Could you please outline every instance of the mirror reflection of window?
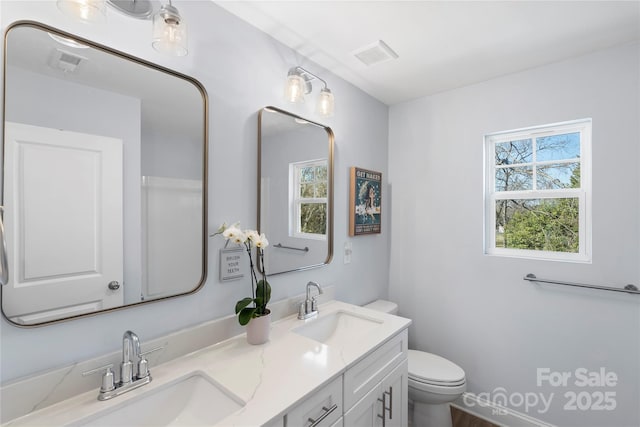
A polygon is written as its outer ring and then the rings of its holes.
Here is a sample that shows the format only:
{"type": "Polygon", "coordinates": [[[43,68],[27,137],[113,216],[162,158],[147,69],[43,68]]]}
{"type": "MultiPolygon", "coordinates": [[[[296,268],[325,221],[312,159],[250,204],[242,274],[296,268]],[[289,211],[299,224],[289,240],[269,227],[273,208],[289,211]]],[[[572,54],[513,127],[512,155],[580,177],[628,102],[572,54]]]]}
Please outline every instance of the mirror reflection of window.
{"type": "Polygon", "coordinates": [[[333,155],[334,136],[331,128],[274,107],[266,107],[261,110],[258,117],[259,138],[258,143],[259,158],[258,229],[268,235],[271,244],[269,250],[265,252],[264,264],[270,275],[323,266],[331,261],[333,254],[333,155]]]}
{"type": "Polygon", "coordinates": [[[328,167],[326,159],[294,163],[290,164],[293,186],[291,194],[290,235],[299,238],[326,239],[327,230],[328,184],[328,167]]]}

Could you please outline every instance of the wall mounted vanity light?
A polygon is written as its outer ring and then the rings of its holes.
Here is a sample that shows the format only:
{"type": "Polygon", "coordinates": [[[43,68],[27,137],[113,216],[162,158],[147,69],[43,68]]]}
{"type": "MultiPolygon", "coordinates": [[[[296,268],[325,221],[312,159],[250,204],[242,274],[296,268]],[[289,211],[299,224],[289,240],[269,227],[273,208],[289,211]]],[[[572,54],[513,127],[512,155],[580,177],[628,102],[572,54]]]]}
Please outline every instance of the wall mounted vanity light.
{"type": "MultiPolygon", "coordinates": [[[[57,5],[60,11],[66,15],[84,22],[102,22],[106,20],[106,8],[107,4],[121,13],[134,18],[144,20],[151,19],[154,11],[150,0],[57,0],[57,5]]],[[[153,17],[152,47],[160,52],[175,56],[183,56],[187,54],[187,29],[186,24],[179,13],[177,8],[172,5],[170,0],[166,4],[162,5],[160,9],[153,17]]]]}
{"type": "Polygon", "coordinates": [[[301,103],[305,101],[305,94],[309,94],[312,90],[312,81],[316,79],[323,83],[323,87],[319,93],[316,105],[316,112],[323,117],[331,117],[334,113],[334,97],[331,91],[327,86],[326,81],[300,66],[296,66],[289,70],[285,90],[285,99],[290,102],[295,103],[301,103]]]}

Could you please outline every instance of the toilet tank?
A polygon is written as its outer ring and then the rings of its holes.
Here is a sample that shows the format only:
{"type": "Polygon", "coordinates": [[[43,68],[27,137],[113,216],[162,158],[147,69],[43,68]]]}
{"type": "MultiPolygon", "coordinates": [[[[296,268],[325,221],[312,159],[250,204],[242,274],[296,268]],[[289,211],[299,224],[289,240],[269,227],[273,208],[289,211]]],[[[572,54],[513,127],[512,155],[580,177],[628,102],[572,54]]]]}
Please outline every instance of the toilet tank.
{"type": "Polygon", "coordinates": [[[396,303],[390,301],[379,299],[363,306],[367,308],[378,311],[383,312],[390,314],[397,315],[398,313],[398,307],[396,303]]]}

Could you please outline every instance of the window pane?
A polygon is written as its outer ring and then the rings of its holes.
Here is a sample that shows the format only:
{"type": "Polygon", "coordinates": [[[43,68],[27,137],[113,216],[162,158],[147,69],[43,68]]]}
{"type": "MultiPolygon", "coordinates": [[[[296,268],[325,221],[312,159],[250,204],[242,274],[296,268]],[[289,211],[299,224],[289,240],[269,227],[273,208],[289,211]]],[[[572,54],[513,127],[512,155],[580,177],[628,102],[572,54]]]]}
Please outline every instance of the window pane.
{"type": "Polygon", "coordinates": [[[495,186],[496,191],[511,191],[529,190],[533,189],[532,171],[531,165],[526,167],[502,168],[496,169],[495,186]]]}
{"type": "Polygon", "coordinates": [[[580,188],[580,170],[579,163],[570,163],[568,164],[556,164],[538,167],[537,170],[536,184],[538,189],[550,189],[573,188],[580,188]]]}
{"type": "Polygon", "coordinates": [[[564,252],[577,253],[579,249],[579,202],[578,198],[560,198],[558,199],[542,199],[500,200],[496,201],[496,221],[495,226],[496,236],[495,247],[564,252]]]}
{"type": "Polygon", "coordinates": [[[321,181],[327,181],[327,167],[326,165],[324,166],[320,166],[316,167],[316,172],[315,170],[316,176],[316,180],[321,181]]]}
{"type": "Polygon", "coordinates": [[[320,182],[316,184],[316,196],[314,197],[321,198],[326,198],[327,196],[327,186],[326,182],[320,182]]]}
{"type": "Polygon", "coordinates": [[[496,165],[506,165],[532,162],[532,139],[523,139],[525,140],[520,140],[498,143],[495,144],[495,157],[496,165]]]}
{"type": "Polygon", "coordinates": [[[312,167],[305,167],[300,169],[300,181],[301,183],[312,182],[314,181],[314,168],[312,167]]]}
{"type": "Polygon", "coordinates": [[[313,198],[314,196],[314,185],[312,184],[301,184],[300,189],[300,197],[305,198],[313,198]]]}
{"type": "Polygon", "coordinates": [[[301,203],[300,228],[300,232],[314,234],[326,234],[326,204],[322,203],[301,203]]]}
{"type": "Polygon", "coordinates": [[[579,158],[580,156],[580,133],[578,132],[565,134],[548,136],[537,138],[536,142],[537,146],[536,153],[536,157],[537,161],[559,160],[579,158]]]}

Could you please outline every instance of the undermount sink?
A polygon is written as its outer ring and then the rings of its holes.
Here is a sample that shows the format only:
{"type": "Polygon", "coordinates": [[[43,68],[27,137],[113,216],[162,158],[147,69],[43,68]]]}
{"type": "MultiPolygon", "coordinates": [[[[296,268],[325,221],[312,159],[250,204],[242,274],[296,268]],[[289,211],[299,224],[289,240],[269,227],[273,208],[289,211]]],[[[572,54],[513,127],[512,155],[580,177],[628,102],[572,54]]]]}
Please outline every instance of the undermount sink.
{"type": "Polygon", "coordinates": [[[354,339],[376,328],[381,325],[383,321],[376,319],[341,310],[324,315],[321,313],[319,317],[307,320],[305,324],[292,330],[295,333],[328,345],[345,343],[343,342],[354,339]]]}
{"type": "Polygon", "coordinates": [[[140,396],[125,400],[121,404],[85,418],[70,425],[78,426],[194,426],[213,425],[245,406],[243,402],[218,385],[203,373],[195,372],[187,376],[152,390],[140,396]]]}

